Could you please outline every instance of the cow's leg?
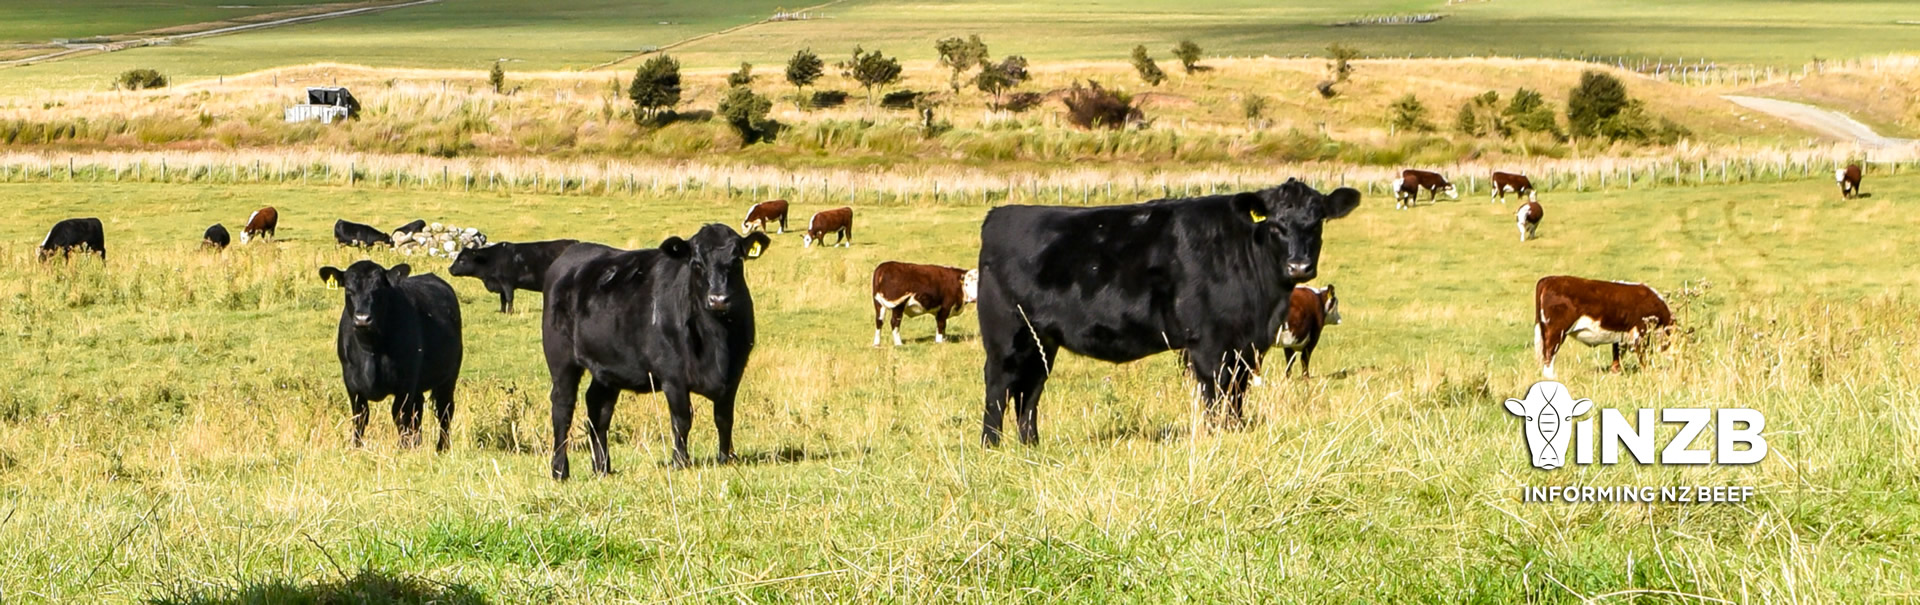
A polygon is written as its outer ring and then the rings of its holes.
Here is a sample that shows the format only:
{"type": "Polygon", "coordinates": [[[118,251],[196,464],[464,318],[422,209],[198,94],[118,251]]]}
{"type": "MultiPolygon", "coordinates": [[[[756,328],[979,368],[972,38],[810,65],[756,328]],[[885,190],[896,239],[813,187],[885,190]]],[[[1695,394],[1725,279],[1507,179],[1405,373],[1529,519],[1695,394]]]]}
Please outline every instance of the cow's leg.
{"type": "Polygon", "coordinates": [[[501,297],[502,313],[511,313],[514,307],[515,293],[515,288],[509,286],[502,288],[501,297]]]}
{"type": "Polygon", "coordinates": [[[1016,415],[1015,420],[1021,442],[1028,445],[1038,444],[1037,415],[1037,405],[1052,364],[1057,358],[1058,345],[1049,345],[1037,350],[1028,360],[1020,378],[1011,385],[1014,390],[1015,399],[1014,403],[1016,415]]]}
{"type": "Polygon", "coordinates": [[[618,388],[610,386],[596,378],[590,381],[586,389],[585,398],[588,409],[590,447],[592,451],[594,472],[601,475],[611,474],[607,437],[614,408],[620,392],[618,388]]]}
{"type": "Polygon", "coordinates": [[[449,449],[450,441],[450,429],[455,407],[454,401],[455,381],[451,381],[433,390],[432,395],[436,410],[436,416],[440,425],[440,432],[436,447],[436,452],[444,452],[449,449]]]}
{"type": "Polygon", "coordinates": [[[735,402],[733,394],[712,399],[714,421],[716,426],[719,448],[717,461],[721,463],[729,463],[735,458],[732,439],[735,402]]]}
{"type": "Polygon", "coordinates": [[[1302,378],[1310,378],[1310,360],[1319,339],[1319,335],[1315,334],[1306,344],[1301,352],[1301,356],[1302,378]]]}
{"type": "Polygon", "coordinates": [[[982,444],[993,448],[1000,443],[1006,406],[1011,401],[1015,409],[1015,420],[1022,442],[1037,443],[1037,402],[1046,381],[1054,347],[1044,351],[1031,332],[1023,328],[1006,333],[983,333],[983,346],[988,352],[985,364],[985,410],[983,420],[982,444]]]}
{"type": "Polygon", "coordinates": [[[1564,341],[1567,330],[1570,326],[1555,322],[1541,322],[1537,321],[1535,337],[1536,348],[1543,366],[1543,375],[1548,378],[1555,378],[1554,363],[1557,353],[1564,341]]]}
{"type": "Polygon", "coordinates": [[[412,417],[417,408],[415,400],[420,395],[407,390],[393,394],[391,412],[398,432],[400,445],[404,448],[411,448],[417,446],[418,442],[417,423],[412,417]]]}
{"type": "Polygon", "coordinates": [[[1299,353],[1293,349],[1282,349],[1285,357],[1285,364],[1283,368],[1283,377],[1291,376],[1291,372],[1295,360],[1299,353]]]}
{"type": "Polygon", "coordinates": [[[570,471],[567,448],[572,421],[578,395],[578,389],[584,370],[575,366],[566,365],[550,368],[552,386],[550,391],[551,423],[553,434],[553,451],[551,463],[551,474],[554,479],[565,480],[570,476],[570,471]]]}
{"type": "Polygon", "coordinates": [[[673,432],[673,454],[672,465],[676,468],[687,468],[692,464],[688,452],[688,439],[692,418],[690,395],[685,386],[675,384],[666,386],[663,390],[669,407],[673,432]]]}
{"type": "Polygon", "coordinates": [[[363,436],[369,419],[369,404],[366,398],[357,394],[350,394],[350,403],[353,425],[353,447],[358,448],[363,446],[363,436]]]}
{"type": "Polygon", "coordinates": [[[902,308],[897,307],[891,310],[890,324],[892,333],[892,340],[895,347],[902,346],[902,340],[900,334],[900,329],[905,313],[902,308]]]}
{"type": "Polygon", "coordinates": [[[873,342],[873,346],[877,347],[881,346],[881,337],[887,314],[887,310],[878,300],[881,295],[877,294],[874,303],[874,323],[875,329],[873,342]]]}
{"type": "Polygon", "coordinates": [[[935,312],[936,330],[935,343],[944,343],[946,339],[945,334],[950,311],[946,308],[941,308],[935,312]]]}
{"type": "Polygon", "coordinates": [[[779,219],[779,229],[778,233],[784,234],[787,227],[787,217],[783,214],[779,219]]]}
{"type": "Polygon", "coordinates": [[[1617,343],[1611,344],[1612,360],[1612,364],[1610,371],[1614,373],[1618,373],[1622,371],[1621,360],[1621,345],[1617,343]]]}
{"type": "Polygon", "coordinates": [[[1242,403],[1246,385],[1256,368],[1251,352],[1232,349],[1222,346],[1200,346],[1190,350],[1188,362],[1194,378],[1201,388],[1201,393],[1205,411],[1210,421],[1217,420],[1221,412],[1225,412],[1224,426],[1238,426],[1242,419],[1242,403]]]}

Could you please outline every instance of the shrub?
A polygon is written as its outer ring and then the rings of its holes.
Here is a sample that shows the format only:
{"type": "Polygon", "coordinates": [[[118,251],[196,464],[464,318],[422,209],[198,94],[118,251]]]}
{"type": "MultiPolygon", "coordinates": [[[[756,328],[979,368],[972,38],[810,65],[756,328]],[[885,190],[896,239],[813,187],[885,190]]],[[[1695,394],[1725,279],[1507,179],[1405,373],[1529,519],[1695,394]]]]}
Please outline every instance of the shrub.
{"type": "Polygon", "coordinates": [[[1507,126],[1501,116],[1499,108],[1499,94],[1494,91],[1489,91],[1465,101],[1460,107],[1455,122],[1454,129],[1461,134],[1477,137],[1494,135],[1505,136],[1508,132],[1507,126]]]}
{"type": "Polygon", "coordinates": [[[1075,126],[1085,129],[1099,128],[1116,129],[1144,121],[1144,113],[1131,95],[1122,91],[1108,91],[1095,81],[1088,81],[1085,87],[1076,81],[1063,99],[1068,111],[1068,121],[1075,126]]]}
{"type": "Polygon", "coordinates": [[[824,61],[809,49],[803,49],[796,52],[792,58],[788,61],[785,73],[786,80],[795,87],[797,93],[803,88],[811,85],[823,75],[824,61]]]}
{"type": "Polygon", "coordinates": [[[870,100],[873,96],[873,89],[877,86],[887,86],[900,80],[902,69],[897,59],[886,57],[879,51],[865,52],[861,47],[856,46],[852,60],[843,66],[848,75],[866,89],[870,100]]]}
{"type": "Polygon", "coordinates": [[[1200,46],[1190,40],[1181,40],[1172,50],[1172,54],[1179,59],[1185,72],[1190,74],[1200,68],[1197,64],[1203,52],[1200,46]]]}
{"type": "Polygon", "coordinates": [[[752,144],[758,141],[771,139],[771,124],[766,118],[771,108],[771,101],[764,97],[754,93],[748,86],[733,86],[720,102],[717,110],[720,117],[739,134],[745,144],[752,144]]]}
{"type": "Polygon", "coordinates": [[[1417,98],[1414,94],[1408,93],[1392,103],[1389,109],[1389,122],[1396,129],[1400,131],[1412,131],[1427,132],[1435,129],[1433,124],[1426,119],[1427,109],[1417,98]]]}
{"type": "Polygon", "coordinates": [[[1329,77],[1333,83],[1337,84],[1346,82],[1354,71],[1351,62],[1359,57],[1359,50],[1339,43],[1333,43],[1327,47],[1329,60],[1327,66],[1329,77]]]}
{"type": "Polygon", "coordinates": [[[994,97],[995,105],[1004,107],[1001,103],[1002,94],[1028,80],[1031,74],[1027,71],[1028,61],[1022,56],[1015,55],[1007,57],[998,63],[991,63],[984,66],[976,77],[976,87],[983,92],[990,94],[994,97]]]}
{"type": "Polygon", "coordinates": [[[499,94],[503,92],[504,86],[504,69],[501,61],[495,61],[492,66],[489,72],[488,81],[494,93],[499,94]]]}
{"type": "Polygon", "coordinates": [[[924,97],[925,93],[909,90],[901,90],[884,94],[880,103],[881,107],[889,109],[915,109],[917,101],[924,97]]]}
{"type": "Polygon", "coordinates": [[[1644,103],[1638,100],[1631,100],[1621,110],[1596,125],[1596,135],[1612,141],[1623,141],[1635,143],[1654,143],[1670,145],[1692,135],[1688,129],[1668,119],[1650,114],[1646,109],[1644,103]]]}
{"type": "Polygon", "coordinates": [[[845,91],[835,90],[821,90],[813,93],[810,99],[809,106],[817,108],[834,107],[844,105],[847,99],[848,95],[845,91]]]}
{"type": "Polygon", "coordinates": [[[1554,111],[1548,107],[1539,92],[1524,88],[1519,88],[1505,109],[1500,114],[1510,134],[1515,131],[1547,134],[1558,140],[1565,136],[1559,127],[1554,111]]]}
{"type": "Polygon", "coordinates": [[[1250,128],[1261,129],[1270,100],[1266,96],[1255,94],[1246,94],[1241,101],[1241,108],[1244,118],[1248,121],[1250,128]]]}
{"type": "Polygon", "coordinates": [[[754,78],[752,74],[752,64],[743,61],[739,70],[733,73],[729,74],[726,81],[729,87],[735,87],[750,86],[754,78]]]}
{"type": "Polygon", "coordinates": [[[953,92],[958,93],[961,87],[961,76],[967,71],[978,67],[983,69],[988,66],[988,48],[977,34],[965,39],[957,37],[942,39],[936,42],[935,47],[939,57],[940,64],[951,70],[950,85],[953,92]]]}
{"type": "Polygon", "coordinates": [[[664,113],[669,113],[681,100],[681,79],[678,61],[663,54],[654,56],[639,67],[629,88],[629,98],[635,102],[637,120],[656,120],[664,113]]]}
{"type": "Polygon", "coordinates": [[[1135,68],[1142,80],[1151,86],[1156,86],[1165,80],[1165,73],[1158,67],[1156,62],[1150,57],[1145,46],[1141,44],[1133,49],[1131,57],[1132,66],[1135,68]]]}
{"type": "Polygon", "coordinates": [[[137,90],[166,87],[168,82],[166,78],[156,70],[145,68],[139,68],[125,71],[115,79],[114,84],[117,88],[123,88],[129,90],[137,90]]]}
{"type": "Polygon", "coordinates": [[[1575,137],[1592,137],[1600,134],[1600,125],[1629,107],[1630,99],[1623,83],[1615,77],[1602,72],[1590,70],[1583,72],[1580,83],[1570,91],[1567,111],[1569,130],[1575,137]]]}
{"type": "Polygon", "coordinates": [[[1018,92],[1008,96],[1002,105],[1002,109],[1014,112],[1023,112],[1039,105],[1045,99],[1040,93],[1029,91],[1025,92],[1018,92]]]}

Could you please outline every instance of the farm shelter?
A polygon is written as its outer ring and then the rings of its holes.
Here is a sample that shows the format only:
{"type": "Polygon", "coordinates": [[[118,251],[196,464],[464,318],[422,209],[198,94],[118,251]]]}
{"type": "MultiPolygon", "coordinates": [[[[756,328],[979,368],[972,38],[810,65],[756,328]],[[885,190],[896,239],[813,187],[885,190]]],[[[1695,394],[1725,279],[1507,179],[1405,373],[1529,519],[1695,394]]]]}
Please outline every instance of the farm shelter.
{"type": "Polygon", "coordinates": [[[337,119],[343,119],[357,116],[360,106],[349,90],[344,87],[308,87],[306,91],[306,103],[292,106],[286,110],[285,116],[286,122],[295,122],[317,120],[323,123],[331,123],[337,119]]]}

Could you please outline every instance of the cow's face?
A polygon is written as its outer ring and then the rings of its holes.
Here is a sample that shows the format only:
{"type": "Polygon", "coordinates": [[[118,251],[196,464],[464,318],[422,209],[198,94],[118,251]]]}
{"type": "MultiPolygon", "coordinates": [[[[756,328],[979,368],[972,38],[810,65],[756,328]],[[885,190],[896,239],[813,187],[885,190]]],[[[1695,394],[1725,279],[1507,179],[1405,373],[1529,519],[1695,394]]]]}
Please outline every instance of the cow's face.
{"type": "Polygon", "coordinates": [[[344,290],[345,314],[356,334],[365,337],[378,334],[387,312],[388,302],[396,291],[397,285],[410,275],[410,265],[400,264],[390,268],[383,268],[373,261],[361,260],[343,270],[329,266],[320,269],[320,277],[330,285],[337,285],[344,290]]]}
{"type": "Polygon", "coordinates": [[[709,311],[724,313],[731,308],[736,287],[744,291],[743,262],[760,256],[770,244],[770,239],[763,233],[755,232],[743,237],[726,225],[710,224],[700,229],[690,241],[673,236],[663,242],[660,249],[671,257],[687,260],[691,271],[690,287],[704,294],[700,297],[709,311]]]}
{"type": "Polygon", "coordinates": [[[979,269],[970,269],[963,274],[961,283],[963,292],[964,302],[969,304],[976,303],[978,299],[979,269]]]}
{"type": "Polygon", "coordinates": [[[1566,448],[1571,441],[1571,419],[1584,414],[1591,409],[1592,402],[1588,399],[1573,400],[1563,384],[1553,381],[1540,381],[1531,386],[1525,399],[1508,399],[1504,404],[1509,413],[1523,418],[1523,432],[1528,443],[1533,466],[1546,471],[1566,465],[1566,448]]]}
{"type": "Polygon", "coordinates": [[[1459,198],[1457,188],[1451,184],[1447,184],[1441,190],[1452,200],[1458,200],[1459,198]]]}
{"type": "Polygon", "coordinates": [[[1335,293],[1333,285],[1329,284],[1327,288],[1319,293],[1320,298],[1325,312],[1326,319],[1325,321],[1326,325],[1339,325],[1341,322],[1341,316],[1339,310],[1339,303],[1335,293]]]}
{"type": "Polygon", "coordinates": [[[1282,186],[1257,193],[1242,193],[1231,200],[1237,217],[1251,217],[1266,237],[1276,238],[1281,244],[1284,277],[1296,283],[1310,281],[1317,275],[1317,262],[1320,254],[1322,229],[1325,221],[1346,216],[1359,204],[1360,196],[1358,190],[1343,187],[1324,195],[1297,180],[1290,180],[1282,186]]]}
{"type": "Polygon", "coordinates": [[[449,269],[449,273],[456,276],[476,276],[484,274],[496,263],[504,248],[495,244],[483,247],[466,249],[458,253],[449,269]]]}

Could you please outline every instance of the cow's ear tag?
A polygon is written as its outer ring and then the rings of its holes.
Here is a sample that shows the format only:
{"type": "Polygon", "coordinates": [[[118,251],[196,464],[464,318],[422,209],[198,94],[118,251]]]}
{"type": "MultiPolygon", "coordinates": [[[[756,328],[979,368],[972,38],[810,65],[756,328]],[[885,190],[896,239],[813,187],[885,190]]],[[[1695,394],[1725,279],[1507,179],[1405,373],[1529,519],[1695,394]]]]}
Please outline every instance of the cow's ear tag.
{"type": "Polygon", "coordinates": [[[334,290],[338,288],[338,284],[336,280],[330,278],[326,280],[325,279],[326,289],[330,290],[334,290]]]}
{"type": "Polygon", "coordinates": [[[748,250],[747,255],[750,258],[757,258],[763,253],[764,246],[758,242],[754,242],[748,250]]]}
{"type": "Polygon", "coordinates": [[[1249,210],[1249,215],[1253,223],[1259,223],[1267,219],[1267,215],[1260,214],[1257,210],[1249,210]]]}

